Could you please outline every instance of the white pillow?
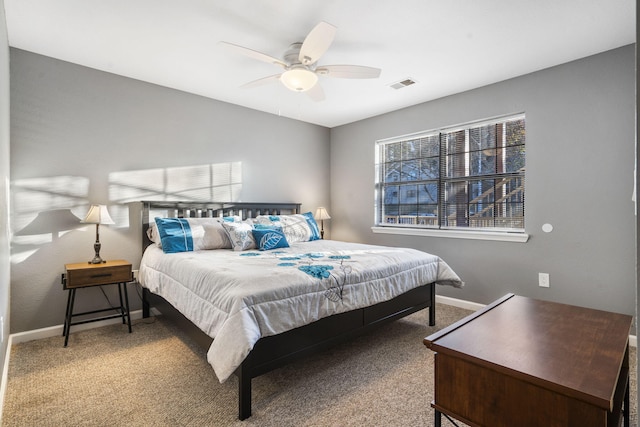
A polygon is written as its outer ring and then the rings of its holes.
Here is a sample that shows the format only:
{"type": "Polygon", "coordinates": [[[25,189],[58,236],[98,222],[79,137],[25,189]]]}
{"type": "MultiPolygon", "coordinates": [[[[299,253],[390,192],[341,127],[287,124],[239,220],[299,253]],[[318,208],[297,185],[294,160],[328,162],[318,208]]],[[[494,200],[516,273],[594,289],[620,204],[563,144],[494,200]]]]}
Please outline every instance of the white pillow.
{"type": "Polygon", "coordinates": [[[226,231],[234,251],[242,251],[256,248],[256,243],[252,233],[253,227],[252,222],[223,222],[222,225],[225,230],[226,231]]]}

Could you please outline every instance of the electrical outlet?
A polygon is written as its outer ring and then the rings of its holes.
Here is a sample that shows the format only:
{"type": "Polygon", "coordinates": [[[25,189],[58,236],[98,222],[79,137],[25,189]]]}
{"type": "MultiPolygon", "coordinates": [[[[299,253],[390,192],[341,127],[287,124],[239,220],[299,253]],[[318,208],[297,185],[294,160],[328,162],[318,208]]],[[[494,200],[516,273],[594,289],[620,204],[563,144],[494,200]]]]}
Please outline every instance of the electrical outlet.
{"type": "Polygon", "coordinates": [[[539,286],[548,288],[550,287],[550,283],[549,274],[547,273],[539,273],[539,286]]]}
{"type": "Polygon", "coordinates": [[[132,270],[133,277],[136,281],[138,280],[138,276],[139,270],[132,270]]]}

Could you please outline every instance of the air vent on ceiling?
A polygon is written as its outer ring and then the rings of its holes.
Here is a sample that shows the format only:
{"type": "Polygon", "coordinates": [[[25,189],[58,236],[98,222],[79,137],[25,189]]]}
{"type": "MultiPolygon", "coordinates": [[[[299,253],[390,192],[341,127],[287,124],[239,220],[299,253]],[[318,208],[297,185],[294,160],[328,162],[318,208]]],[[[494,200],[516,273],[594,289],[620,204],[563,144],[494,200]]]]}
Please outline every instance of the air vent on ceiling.
{"type": "Polygon", "coordinates": [[[412,85],[416,83],[413,79],[409,78],[404,79],[404,80],[391,84],[390,87],[394,89],[399,89],[412,85]]]}

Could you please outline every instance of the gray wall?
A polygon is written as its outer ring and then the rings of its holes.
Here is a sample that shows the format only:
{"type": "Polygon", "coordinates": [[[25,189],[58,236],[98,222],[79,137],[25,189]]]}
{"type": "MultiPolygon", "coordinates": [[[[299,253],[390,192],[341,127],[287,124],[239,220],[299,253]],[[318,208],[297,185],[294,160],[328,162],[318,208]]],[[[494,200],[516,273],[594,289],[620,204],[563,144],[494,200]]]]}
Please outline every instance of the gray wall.
{"type": "Polygon", "coordinates": [[[437,287],[437,294],[480,303],[488,303],[509,292],[531,297],[635,315],[635,220],[632,199],[634,170],[635,118],[635,68],[634,45],[601,54],[499,83],[336,128],[331,130],[331,175],[332,237],[336,239],[411,247],[438,254],[454,268],[466,283],[466,288],[437,287]],[[374,234],[370,229],[374,220],[374,152],[375,140],[517,112],[525,112],[527,130],[525,222],[531,240],[524,244],[431,237],[422,237],[374,234]],[[550,288],[539,288],[538,272],[550,273],[550,288]],[[552,233],[542,233],[541,225],[551,223],[555,227],[552,233]]]}
{"type": "Polygon", "coordinates": [[[9,192],[10,166],[9,162],[10,148],[9,140],[10,134],[9,130],[10,126],[9,67],[9,50],[4,5],[4,0],[0,0],[0,320],[1,335],[0,344],[0,365],[3,366],[7,347],[7,339],[9,335],[9,306],[10,284],[9,229],[9,192]]]}
{"type": "MultiPolygon", "coordinates": [[[[11,331],[18,332],[62,324],[66,300],[59,280],[65,263],[82,262],[93,257],[94,226],[81,226],[73,216],[84,217],[90,203],[107,204],[117,225],[101,227],[102,257],[106,259],[128,259],[138,267],[141,246],[135,213],[126,203],[133,200],[180,199],[301,202],[303,210],[310,211],[329,203],[329,130],[324,128],[105,73],[16,49],[11,49],[11,190],[12,204],[11,331]]],[[[104,307],[104,299],[96,288],[78,291],[77,312],[104,307]]],[[[139,297],[131,290],[132,308],[139,308],[139,297]]]]}
{"type": "MultiPolygon", "coordinates": [[[[330,130],[104,73],[19,50],[11,50],[11,146],[12,224],[11,331],[16,332],[61,324],[65,301],[59,280],[65,263],[91,259],[94,229],[67,220],[64,214],[83,216],[89,203],[108,203],[117,225],[101,228],[102,254],[106,259],[126,258],[139,263],[139,236],[125,203],[130,200],[170,197],[178,181],[185,188],[203,187],[204,193],[226,189],[223,178],[211,175],[211,168],[242,167],[240,186],[229,186],[228,194],[245,201],[300,201],[307,211],[322,205],[330,205],[329,237],[337,239],[413,247],[441,255],[468,284],[463,290],[439,287],[438,294],[486,304],[507,292],[631,314],[635,314],[635,221],[632,201],[635,128],[634,121],[634,46],[628,46],[561,66],[330,130]],[[370,228],[373,223],[374,143],[378,139],[520,111],[527,114],[527,177],[526,222],[530,240],[526,244],[373,234],[370,228]],[[537,272],[550,273],[551,288],[545,290],[537,285],[537,272]],[[542,233],[541,225],[548,222],[555,226],[553,233],[542,233]],[[215,186],[203,184],[203,178],[215,181],[215,186]]],[[[80,309],[102,304],[102,295],[86,290],[80,309]]]]}

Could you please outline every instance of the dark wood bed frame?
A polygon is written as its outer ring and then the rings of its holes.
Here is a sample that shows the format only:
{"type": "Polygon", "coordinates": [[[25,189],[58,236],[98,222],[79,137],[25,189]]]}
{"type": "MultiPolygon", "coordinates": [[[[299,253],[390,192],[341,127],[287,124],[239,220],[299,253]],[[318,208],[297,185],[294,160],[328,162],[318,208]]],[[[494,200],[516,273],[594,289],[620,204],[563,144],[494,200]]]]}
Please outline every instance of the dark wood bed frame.
{"type": "MultiPolygon", "coordinates": [[[[425,308],[429,308],[429,326],[435,325],[435,283],[423,285],[386,302],[344,313],[337,314],[277,335],[261,338],[235,373],[238,378],[239,419],[243,420],[251,416],[251,379],[305,356],[316,353],[394,320],[398,319],[425,308]]],[[[241,214],[243,219],[267,214],[271,215],[300,213],[300,203],[238,203],[142,201],[142,251],[151,243],[147,236],[150,221],[155,220],[150,216],[157,211],[165,212],[160,216],[185,217],[211,217],[235,215],[241,214]]],[[[213,340],[198,328],[161,297],[143,288],[143,317],[149,317],[152,306],[165,316],[171,319],[193,339],[207,350],[213,340]]]]}

